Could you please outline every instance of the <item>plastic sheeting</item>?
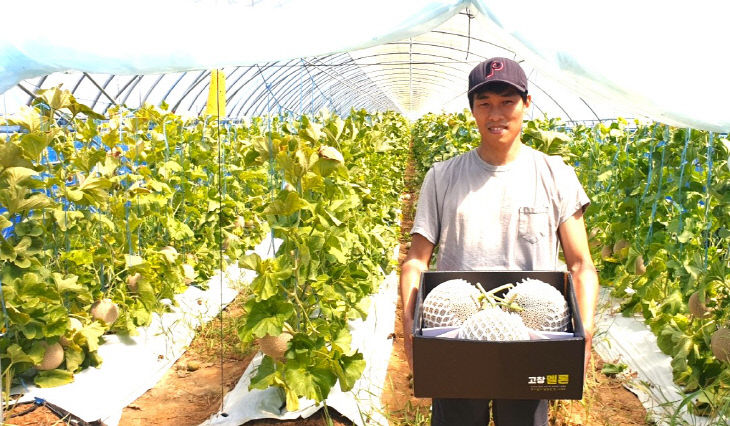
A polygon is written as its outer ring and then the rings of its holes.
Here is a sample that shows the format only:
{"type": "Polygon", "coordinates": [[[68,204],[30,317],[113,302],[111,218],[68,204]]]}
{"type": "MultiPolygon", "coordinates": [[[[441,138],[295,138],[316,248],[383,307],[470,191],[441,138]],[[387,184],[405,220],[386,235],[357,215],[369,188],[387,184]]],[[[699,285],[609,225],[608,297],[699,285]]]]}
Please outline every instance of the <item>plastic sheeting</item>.
{"type": "MultiPolygon", "coordinates": [[[[191,286],[185,292],[174,296],[178,306],[172,308],[172,312],[161,315],[154,314],[150,326],[138,328],[139,336],[127,336],[107,335],[97,351],[104,361],[99,368],[88,368],[76,374],[72,383],[54,388],[39,388],[35,386],[13,389],[13,393],[24,393],[21,402],[31,401],[37,396],[79,417],[86,422],[102,421],[107,426],[115,426],[121,418],[123,409],[156,384],[183,353],[195,335],[196,328],[212,319],[236,297],[240,283],[249,283],[255,276],[255,272],[241,269],[232,264],[225,272],[210,278],[208,291],[191,286]]],[[[254,251],[264,258],[272,257],[281,240],[266,239],[254,251]]]]}
{"type": "MultiPolygon", "coordinates": [[[[724,21],[729,7],[725,2],[641,2],[622,0],[607,2],[568,1],[557,4],[533,0],[520,2],[447,0],[360,1],[326,0],[292,1],[154,1],[129,0],[100,2],[85,0],[66,2],[17,0],[3,3],[4,20],[0,30],[0,94],[24,79],[68,70],[132,75],[218,68],[362,49],[408,38],[430,31],[466,7],[473,6],[482,15],[470,25],[475,29],[483,28],[507,48],[531,68],[575,92],[579,102],[607,102],[615,108],[666,123],[722,132],[730,130],[730,117],[722,103],[730,94],[730,80],[726,79],[729,57],[716,48],[730,41],[724,21]]],[[[399,69],[400,81],[408,81],[409,102],[398,101],[406,113],[423,113],[413,101],[420,91],[437,91],[441,106],[459,98],[464,89],[451,90],[447,84],[414,85],[413,67],[399,69]]],[[[430,98],[424,105],[436,113],[440,103],[430,98]]],[[[454,81],[467,81],[462,69],[454,75],[454,81]]]]}
{"type": "Polygon", "coordinates": [[[652,420],[659,425],[679,424],[696,425],[700,426],[726,424],[728,419],[721,420],[695,416],[687,412],[686,405],[681,409],[682,401],[686,397],[673,381],[671,357],[661,352],[656,343],[656,337],[640,317],[625,317],[616,311],[621,301],[610,297],[610,289],[602,288],[593,343],[594,349],[605,362],[622,363],[627,364],[629,373],[635,372],[637,376],[633,379],[628,378],[624,386],[636,394],[652,420]]]}
{"type": "Polygon", "coordinates": [[[533,0],[517,2],[474,0],[474,4],[490,23],[500,29],[505,42],[541,72],[571,88],[574,92],[590,100],[600,99],[663,123],[723,132],[730,130],[730,116],[724,103],[730,96],[730,81],[727,77],[730,59],[722,49],[730,40],[726,21],[730,7],[727,2],[677,2],[618,0],[607,2],[590,2],[575,0],[556,3],[533,0]]]}
{"type": "MultiPolygon", "coordinates": [[[[346,417],[358,426],[369,425],[388,425],[380,399],[386,385],[385,381],[393,343],[391,336],[394,330],[396,306],[398,297],[398,277],[395,270],[381,282],[377,293],[370,296],[370,305],[367,318],[350,321],[349,326],[352,336],[351,346],[363,354],[366,366],[361,377],[350,391],[346,392],[341,391],[338,384],[332,388],[326,401],[327,405],[346,417]]],[[[270,418],[284,420],[309,417],[323,407],[313,401],[302,398],[299,402],[301,409],[294,412],[286,411],[282,394],[274,387],[263,390],[248,390],[250,382],[264,356],[260,352],[251,362],[234,389],[225,396],[221,412],[213,416],[201,426],[233,426],[257,419],[270,418]]],[[[396,247],[393,254],[395,258],[400,248],[396,247]]]]}
{"type": "Polygon", "coordinates": [[[144,74],[218,68],[234,65],[248,65],[282,59],[298,58],[359,49],[409,37],[428,31],[459,11],[465,5],[463,0],[371,0],[367,2],[334,0],[317,0],[278,2],[261,2],[253,6],[248,1],[228,1],[224,2],[167,0],[152,1],[138,0],[111,1],[81,0],[66,2],[35,0],[19,0],[2,4],[3,15],[20,19],[4,19],[0,32],[0,94],[23,79],[68,70],[115,74],[144,74]]]}

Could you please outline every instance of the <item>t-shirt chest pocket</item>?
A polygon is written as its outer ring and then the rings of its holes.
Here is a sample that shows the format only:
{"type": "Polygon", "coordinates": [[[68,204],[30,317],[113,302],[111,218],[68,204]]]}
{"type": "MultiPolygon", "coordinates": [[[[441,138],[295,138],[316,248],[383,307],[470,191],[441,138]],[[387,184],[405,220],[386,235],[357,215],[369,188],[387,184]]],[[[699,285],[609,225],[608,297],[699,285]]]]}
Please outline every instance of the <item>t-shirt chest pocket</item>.
{"type": "Polygon", "coordinates": [[[550,224],[548,211],[548,207],[531,207],[525,206],[519,208],[519,237],[533,244],[537,242],[547,234],[550,230],[550,224]]]}

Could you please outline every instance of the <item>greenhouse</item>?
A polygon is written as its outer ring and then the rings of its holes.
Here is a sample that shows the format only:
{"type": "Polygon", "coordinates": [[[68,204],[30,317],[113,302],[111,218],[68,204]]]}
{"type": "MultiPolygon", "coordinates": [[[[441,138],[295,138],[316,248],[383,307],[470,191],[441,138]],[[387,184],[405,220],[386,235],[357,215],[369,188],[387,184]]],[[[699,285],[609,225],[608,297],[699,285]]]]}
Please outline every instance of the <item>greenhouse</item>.
{"type": "MultiPolygon", "coordinates": [[[[6,1],[0,33],[0,314],[1,424],[129,424],[212,425],[266,424],[429,425],[436,399],[460,395],[471,375],[493,381],[479,398],[548,400],[550,425],[646,424],[730,425],[730,114],[723,102],[730,98],[729,59],[716,49],[730,39],[725,29],[726,5],[647,2],[490,2],[483,0],[370,1],[210,0],[96,2],[6,1]],[[580,319],[582,278],[574,277],[572,243],[561,240],[560,267],[518,271],[437,270],[445,243],[428,252],[430,271],[422,273],[414,327],[404,330],[401,270],[423,244],[411,230],[435,166],[479,149],[486,137],[470,103],[470,72],[491,57],[520,64],[528,89],[520,135],[522,144],[568,164],[591,203],[581,218],[600,286],[595,319],[580,319]],[[428,277],[476,277],[465,299],[483,313],[494,298],[519,314],[500,290],[503,271],[519,289],[516,278],[552,279],[571,318],[553,335],[543,328],[516,342],[472,342],[453,324],[429,325],[423,292],[433,291],[428,277]],[[459,363],[461,347],[469,354],[508,354],[489,367],[459,363]],[[594,354],[586,365],[571,359],[569,346],[582,362],[586,339],[594,354]],[[514,385],[503,370],[523,371],[529,371],[514,385]],[[583,331],[583,323],[596,324],[591,343],[583,331]],[[440,369],[450,380],[429,387],[440,369]],[[511,356],[513,350],[520,344],[530,354],[511,356]]],[[[556,224],[555,239],[566,238],[556,224]]]]}

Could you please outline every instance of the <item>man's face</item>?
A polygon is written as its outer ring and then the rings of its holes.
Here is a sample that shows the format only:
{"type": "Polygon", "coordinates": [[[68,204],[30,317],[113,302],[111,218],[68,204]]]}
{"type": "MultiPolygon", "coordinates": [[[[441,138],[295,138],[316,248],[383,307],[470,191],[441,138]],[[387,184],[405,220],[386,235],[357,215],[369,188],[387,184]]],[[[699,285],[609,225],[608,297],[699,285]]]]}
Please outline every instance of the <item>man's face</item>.
{"type": "Polygon", "coordinates": [[[519,136],[525,110],[529,107],[530,97],[527,98],[527,102],[523,102],[522,98],[517,91],[509,91],[503,94],[499,94],[491,92],[483,92],[475,94],[472,111],[476,121],[483,143],[488,145],[499,144],[511,144],[519,136]]]}

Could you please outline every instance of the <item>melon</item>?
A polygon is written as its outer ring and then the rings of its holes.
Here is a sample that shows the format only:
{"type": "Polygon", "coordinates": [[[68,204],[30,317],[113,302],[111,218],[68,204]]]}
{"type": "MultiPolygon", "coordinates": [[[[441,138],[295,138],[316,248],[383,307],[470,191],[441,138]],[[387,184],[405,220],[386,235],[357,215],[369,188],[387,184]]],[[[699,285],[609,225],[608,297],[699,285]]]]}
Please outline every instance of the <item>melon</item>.
{"type": "Polygon", "coordinates": [[[646,272],[646,268],[644,262],[643,256],[642,255],[638,255],[635,261],[635,274],[638,275],[642,275],[646,272]]]}
{"type": "Polygon", "coordinates": [[[136,292],[138,289],[138,283],[141,278],[141,274],[138,272],[130,276],[129,274],[127,277],[127,285],[128,289],[132,292],[136,292]]]}
{"type": "Polygon", "coordinates": [[[616,241],[612,249],[614,257],[621,259],[626,259],[630,245],[625,239],[621,239],[616,241]]]}
{"type": "Polygon", "coordinates": [[[170,246],[165,246],[158,251],[163,254],[169,262],[174,263],[179,255],[177,251],[174,247],[170,246]]]}
{"type": "Polygon", "coordinates": [[[699,292],[694,292],[689,298],[688,303],[688,307],[690,312],[693,317],[698,318],[705,318],[710,315],[710,311],[706,306],[700,299],[699,292]]]}
{"type": "Polygon", "coordinates": [[[277,336],[268,335],[264,337],[257,339],[257,342],[261,352],[278,361],[284,361],[286,351],[288,347],[288,342],[292,339],[293,335],[286,331],[284,331],[277,336]]]}
{"type": "Polygon", "coordinates": [[[601,258],[605,260],[612,257],[612,250],[610,246],[606,245],[605,244],[602,248],[601,253],[601,258]]]}
{"type": "Polygon", "coordinates": [[[426,297],[423,303],[423,322],[425,327],[447,327],[452,326],[457,327],[478,311],[480,307],[479,301],[481,293],[478,289],[463,279],[455,279],[441,283],[431,290],[426,297]]]}
{"type": "Polygon", "coordinates": [[[500,341],[529,340],[530,338],[528,330],[520,316],[515,313],[505,311],[498,307],[487,307],[468,318],[461,326],[459,330],[458,337],[462,339],[486,341],[500,341]]]}
{"type": "Polygon", "coordinates": [[[50,345],[46,341],[41,342],[45,349],[43,360],[38,364],[34,367],[39,370],[50,370],[58,368],[64,360],[64,351],[62,345],[59,343],[54,343],[50,345]]]}
{"type": "Polygon", "coordinates": [[[90,313],[93,318],[102,321],[107,324],[112,324],[118,318],[119,314],[119,308],[112,300],[107,298],[95,302],[91,307],[90,313]]]}
{"type": "Polygon", "coordinates": [[[713,333],[711,340],[711,348],[714,355],[718,360],[725,362],[730,362],[730,329],[722,327],[713,333]]]}
{"type": "Polygon", "coordinates": [[[528,278],[517,284],[505,294],[504,299],[509,302],[513,302],[520,308],[518,313],[527,327],[541,331],[566,331],[570,320],[570,312],[564,296],[553,286],[540,280],[528,278]]]}

